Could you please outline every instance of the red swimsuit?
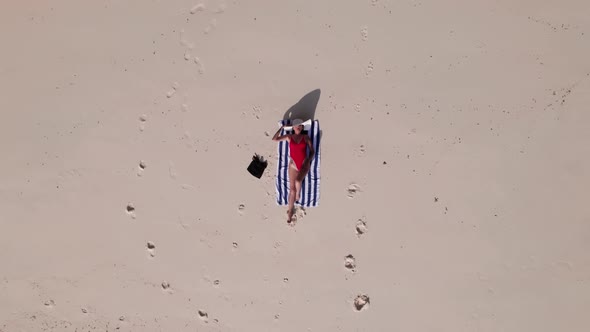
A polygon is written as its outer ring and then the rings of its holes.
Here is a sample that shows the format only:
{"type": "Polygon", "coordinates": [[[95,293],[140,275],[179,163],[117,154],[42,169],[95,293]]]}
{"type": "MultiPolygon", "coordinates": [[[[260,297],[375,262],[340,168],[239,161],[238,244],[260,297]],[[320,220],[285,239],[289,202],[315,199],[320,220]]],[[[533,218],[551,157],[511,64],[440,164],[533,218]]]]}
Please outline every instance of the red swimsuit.
{"type": "Polygon", "coordinates": [[[306,141],[304,137],[302,137],[299,143],[294,142],[293,138],[290,139],[289,144],[290,155],[296,166],[298,170],[301,170],[301,168],[306,157],[307,149],[306,151],[307,146],[306,141]]]}

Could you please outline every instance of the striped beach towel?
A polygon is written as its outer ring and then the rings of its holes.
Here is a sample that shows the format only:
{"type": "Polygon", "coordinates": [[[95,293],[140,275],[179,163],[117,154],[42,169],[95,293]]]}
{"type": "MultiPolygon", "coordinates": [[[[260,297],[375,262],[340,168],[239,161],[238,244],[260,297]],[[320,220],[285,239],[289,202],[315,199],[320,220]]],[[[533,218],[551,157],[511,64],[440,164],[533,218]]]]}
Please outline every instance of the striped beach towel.
{"type": "MultiPolygon", "coordinates": [[[[315,151],[315,155],[311,163],[309,172],[302,182],[300,200],[294,204],[304,207],[317,207],[319,203],[320,191],[320,129],[318,120],[314,120],[309,124],[304,126],[304,130],[311,139],[315,151]]],[[[290,185],[288,173],[289,157],[289,141],[282,141],[278,143],[278,160],[276,184],[277,205],[287,205],[290,185]]],[[[289,126],[291,122],[290,120],[279,121],[279,126],[289,126]]],[[[291,130],[282,129],[281,135],[292,133],[291,130]]]]}

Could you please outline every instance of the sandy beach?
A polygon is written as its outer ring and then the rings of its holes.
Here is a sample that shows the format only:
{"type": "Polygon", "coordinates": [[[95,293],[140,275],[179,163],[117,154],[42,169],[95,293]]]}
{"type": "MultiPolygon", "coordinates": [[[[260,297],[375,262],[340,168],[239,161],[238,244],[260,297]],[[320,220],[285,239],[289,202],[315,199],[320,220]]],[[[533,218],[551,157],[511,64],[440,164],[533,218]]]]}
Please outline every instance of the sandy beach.
{"type": "Polygon", "coordinates": [[[206,0],[88,1],[8,1],[0,12],[0,114],[0,332],[33,331],[432,331],[586,332],[590,324],[590,207],[585,202],[590,182],[590,2],[581,0],[551,1],[334,1],[206,0]],[[318,207],[297,208],[295,226],[286,225],[286,207],[277,204],[278,148],[271,138],[285,119],[317,120],[321,127],[321,176],[318,207]],[[263,156],[269,163],[260,180],[246,171],[254,153],[263,156]]]}

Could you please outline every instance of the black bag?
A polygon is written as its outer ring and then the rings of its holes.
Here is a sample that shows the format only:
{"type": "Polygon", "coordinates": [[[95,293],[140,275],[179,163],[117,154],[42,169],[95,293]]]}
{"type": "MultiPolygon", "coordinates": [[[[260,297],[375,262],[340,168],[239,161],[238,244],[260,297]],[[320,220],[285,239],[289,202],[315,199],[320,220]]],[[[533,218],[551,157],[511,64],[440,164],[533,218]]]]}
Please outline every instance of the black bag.
{"type": "Polygon", "coordinates": [[[260,179],[264,171],[267,166],[267,161],[265,161],[262,157],[257,154],[255,154],[252,158],[252,160],[250,164],[247,169],[249,173],[256,177],[260,179]]]}

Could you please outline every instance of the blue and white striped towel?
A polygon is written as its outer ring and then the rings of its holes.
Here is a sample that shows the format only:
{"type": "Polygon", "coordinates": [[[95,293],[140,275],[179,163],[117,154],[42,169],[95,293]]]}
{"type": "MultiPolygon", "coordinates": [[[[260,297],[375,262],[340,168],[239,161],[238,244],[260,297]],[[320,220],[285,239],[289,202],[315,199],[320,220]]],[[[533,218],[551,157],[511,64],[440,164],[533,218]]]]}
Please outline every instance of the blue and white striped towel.
{"type": "MultiPolygon", "coordinates": [[[[317,207],[319,203],[320,191],[320,129],[318,120],[313,120],[310,125],[304,126],[304,128],[311,139],[315,151],[315,155],[311,163],[309,172],[302,182],[300,201],[297,201],[296,204],[303,207],[317,207]]],[[[289,183],[288,169],[289,161],[289,141],[282,141],[278,143],[278,161],[276,183],[277,205],[288,205],[289,183]]],[[[290,120],[279,121],[279,126],[289,126],[291,122],[290,120]]],[[[282,129],[281,135],[287,134],[292,132],[282,129]]]]}

